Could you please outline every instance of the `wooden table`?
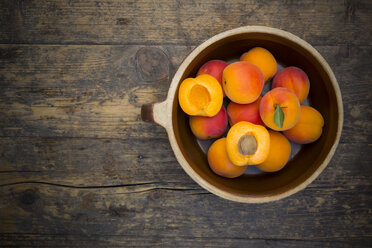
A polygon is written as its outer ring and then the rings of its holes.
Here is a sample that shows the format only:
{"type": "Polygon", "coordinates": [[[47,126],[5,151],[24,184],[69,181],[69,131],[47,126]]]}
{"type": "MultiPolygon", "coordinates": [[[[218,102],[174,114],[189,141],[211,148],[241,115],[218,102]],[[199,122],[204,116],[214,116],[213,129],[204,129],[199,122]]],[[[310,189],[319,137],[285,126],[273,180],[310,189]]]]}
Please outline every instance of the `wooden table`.
{"type": "Polygon", "coordinates": [[[372,77],[372,1],[258,1],[135,1],[106,0],[100,1],[62,0],[1,0],[0,8],[0,247],[156,247],[369,247],[372,243],[372,159],[371,155],[372,103],[371,81],[372,77]],[[243,25],[263,25],[284,29],[308,41],[324,56],[334,71],[341,88],[345,112],[344,129],[338,149],[327,169],[305,190],[283,200],[259,205],[240,204],[219,198],[203,189],[188,177],[176,161],[163,128],[140,121],[141,104],[164,100],[170,80],[184,57],[196,46],[214,34],[243,25]]]}

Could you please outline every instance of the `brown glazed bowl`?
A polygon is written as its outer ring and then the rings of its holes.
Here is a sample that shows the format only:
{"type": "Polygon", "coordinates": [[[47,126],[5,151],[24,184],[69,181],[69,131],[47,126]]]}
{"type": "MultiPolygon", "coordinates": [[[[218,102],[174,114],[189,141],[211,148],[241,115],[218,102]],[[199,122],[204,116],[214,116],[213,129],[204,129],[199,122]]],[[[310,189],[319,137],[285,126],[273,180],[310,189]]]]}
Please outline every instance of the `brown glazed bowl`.
{"type": "Polygon", "coordinates": [[[278,29],[259,26],[247,26],[230,30],[216,35],[202,43],[190,53],[179,67],[172,80],[167,98],[164,102],[142,105],[141,114],[143,120],[157,123],[166,129],[171,146],[178,161],[187,174],[202,187],[216,195],[234,201],[246,203],[262,203],[277,200],[291,195],[303,189],[313,181],[324,169],[332,158],[340,138],[343,122],[343,108],[341,94],[337,81],[331,69],[323,57],[309,44],[295,35],[278,29]],[[322,135],[316,142],[302,146],[298,152],[282,170],[273,173],[245,174],[237,178],[229,179],[214,174],[208,165],[206,154],[191,131],[189,125],[189,118],[180,108],[177,97],[180,83],[187,77],[195,77],[198,69],[206,62],[213,59],[219,59],[227,61],[233,61],[239,58],[241,54],[256,46],[264,47],[270,51],[282,66],[296,66],[303,69],[307,74],[310,80],[309,104],[315,108],[323,115],[325,122],[322,135]]]}

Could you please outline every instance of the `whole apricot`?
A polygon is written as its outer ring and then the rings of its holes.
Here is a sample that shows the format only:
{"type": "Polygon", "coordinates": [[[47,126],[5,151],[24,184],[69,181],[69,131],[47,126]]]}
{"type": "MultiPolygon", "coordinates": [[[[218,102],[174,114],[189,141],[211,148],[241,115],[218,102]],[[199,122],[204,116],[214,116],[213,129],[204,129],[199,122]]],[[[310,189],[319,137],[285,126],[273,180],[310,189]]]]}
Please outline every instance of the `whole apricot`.
{"type": "Polygon", "coordinates": [[[301,112],[299,120],[296,125],[292,128],[283,132],[286,137],[292,141],[299,144],[306,144],[311,143],[317,140],[321,135],[324,124],[324,120],[322,115],[317,110],[312,107],[306,106],[301,106],[301,112]]]}
{"type": "Polygon", "coordinates": [[[265,125],[274,130],[278,131],[282,131],[287,130],[293,127],[297,122],[300,116],[300,104],[298,99],[296,95],[288,89],[279,87],[273,89],[265,94],[261,101],[260,106],[260,114],[261,118],[265,125]]]}
{"type": "Polygon", "coordinates": [[[233,178],[237,177],[241,175],[245,172],[246,168],[246,166],[237,166],[232,163],[228,157],[226,149],[226,138],[223,138],[216,140],[210,147],[208,151],[208,161],[209,165],[213,172],[221,176],[229,178],[233,178]]]}
{"type": "Polygon", "coordinates": [[[260,96],[257,100],[251,103],[247,104],[239,104],[234,102],[230,102],[228,105],[227,110],[229,122],[231,126],[241,121],[245,121],[250,122],[254,124],[260,125],[264,125],[264,124],[261,119],[259,111],[259,108],[262,97],[260,96]]]}
{"type": "Polygon", "coordinates": [[[269,154],[266,160],[262,163],[256,166],[263,171],[268,172],[274,172],[279,170],[283,168],[286,164],[287,163],[291,153],[291,147],[290,143],[285,136],[278,132],[269,130],[270,138],[270,149],[269,154]]]}
{"type": "Polygon", "coordinates": [[[220,110],[216,115],[212,117],[200,116],[190,116],[190,120],[189,121],[191,130],[196,137],[200,139],[205,139],[216,138],[222,136],[225,132],[227,128],[228,124],[228,119],[226,111],[224,106],[222,106],[220,110]]]}
{"type": "Polygon", "coordinates": [[[266,82],[274,76],[277,70],[277,63],[274,57],[267,49],[260,47],[255,47],[250,50],[242,55],[240,59],[241,61],[245,61],[253,64],[257,66],[262,72],[264,77],[264,81],[266,82]]]}
{"type": "Polygon", "coordinates": [[[208,74],[212,76],[217,79],[221,86],[222,88],[222,81],[223,71],[228,65],[229,64],[224,61],[220,60],[211,60],[207,62],[198,70],[197,75],[198,76],[204,74],[208,74]]]}
{"type": "Polygon", "coordinates": [[[284,69],[278,72],[273,79],[272,88],[281,87],[283,87],[288,89],[295,93],[301,103],[305,100],[309,93],[310,86],[310,82],[308,77],[306,73],[301,69],[297,67],[292,66],[284,69]]]}
{"type": "Polygon", "coordinates": [[[201,116],[208,116],[210,117],[216,115],[220,111],[223,101],[223,91],[218,81],[213,76],[206,74],[197,76],[196,78],[187,78],[183,80],[180,86],[179,91],[178,97],[179,103],[182,109],[186,114],[194,116],[194,115],[201,116]]]}
{"type": "Polygon", "coordinates": [[[231,101],[242,104],[247,104],[255,101],[260,95],[263,88],[264,82],[264,78],[262,73],[258,67],[250,63],[243,61],[239,61],[231,64],[226,67],[223,73],[223,88],[226,95],[231,101]]]}

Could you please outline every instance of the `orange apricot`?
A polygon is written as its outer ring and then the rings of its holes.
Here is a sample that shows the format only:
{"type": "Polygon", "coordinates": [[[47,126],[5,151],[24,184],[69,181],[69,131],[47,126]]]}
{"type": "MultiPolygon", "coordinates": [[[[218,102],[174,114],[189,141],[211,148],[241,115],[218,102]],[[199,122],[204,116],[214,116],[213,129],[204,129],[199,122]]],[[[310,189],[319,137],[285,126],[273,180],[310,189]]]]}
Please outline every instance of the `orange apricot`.
{"type": "Polygon", "coordinates": [[[240,104],[232,102],[229,103],[227,109],[228,117],[230,125],[232,126],[237,123],[241,121],[245,121],[250,122],[254,124],[260,125],[264,125],[264,124],[261,119],[259,111],[260,102],[262,98],[261,95],[257,100],[251,103],[247,104],[240,104]]]}
{"type": "Polygon", "coordinates": [[[180,86],[179,91],[178,97],[179,103],[182,109],[186,114],[194,116],[194,115],[203,116],[213,116],[217,114],[220,110],[223,102],[223,92],[221,87],[218,81],[213,76],[206,74],[197,76],[196,78],[187,78],[183,80],[180,86]]]}
{"type": "Polygon", "coordinates": [[[247,104],[255,101],[260,95],[263,88],[264,82],[264,78],[262,73],[258,67],[250,63],[244,61],[240,61],[231,64],[227,66],[223,72],[223,88],[226,95],[231,101],[242,104],[247,104]]]}
{"type": "Polygon", "coordinates": [[[297,67],[292,66],[284,69],[278,72],[273,79],[272,88],[281,87],[287,88],[288,89],[295,93],[301,103],[305,100],[309,93],[310,85],[309,79],[306,73],[301,69],[297,67]]]}
{"type": "Polygon", "coordinates": [[[307,106],[301,106],[301,112],[299,120],[296,125],[292,128],[283,132],[286,137],[292,141],[299,144],[306,144],[311,143],[317,140],[321,136],[324,123],[323,116],[315,109],[311,107],[307,106]]]}
{"type": "Polygon", "coordinates": [[[232,126],[229,131],[226,138],[226,147],[228,155],[232,163],[238,166],[253,165],[261,163],[265,161],[269,153],[270,143],[270,136],[266,128],[260,125],[256,125],[249,122],[242,121],[232,126]]]}
{"type": "Polygon", "coordinates": [[[274,76],[277,70],[277,63],[274,57],[269,51],[264,48],[260,47],[255,47],[250,50],[242,55],[240,59],[241,61],[245,61],[253,64],[257,66],[262,72],[264,76],[264,81],[266,82],[274,76]]]}
{"type": "Polygon", "coordinates": [[[273,89],[265,94],[261,101],[260,106],[260,114],[261,118],[265,125],[274,130],[278,131],[282,131],[287,130],[293,127],[297,122],[299,118],[300,114],[300,104],[298,99],[296,95],[288,89],[279,87],[273,89]]]}
{"type": "Polygon", "coordinates": [[[270,149],[269,154],[266,160],[262,163],[257,165],[257,167],[263,171],[268,172],[274,172],[279,170],[283,168],[286,164],[287,163],[291,153],[291,147],[290,143],[285,136],[278,132],[269,130],[270,138],[270,149]]]}
{"type": "Polygon", "coordinates": [[[246,166],[237,166],[232,163],[229,158],[227,154],[226,147],[226,138],[222,138],[217,140],[209,147],[207,158],[208,156],[208,161],[209,165],[213,172],[221,176],[229,178],[233,178],[237,177],[241,175],[245,172],[246,168],[246,166]]]}
{"type": "Polygon", "coordinates": [[[202,116],[190,116],[190,120],[189,121],[191,130],[196,137],[200,139],[205,139],[216,138],[222,136],[225,132],[227,128],[228,124],[228,120],[226,111],[224,106],[222,106],[220,110],[216,115],[212,117],[202,116]]]}

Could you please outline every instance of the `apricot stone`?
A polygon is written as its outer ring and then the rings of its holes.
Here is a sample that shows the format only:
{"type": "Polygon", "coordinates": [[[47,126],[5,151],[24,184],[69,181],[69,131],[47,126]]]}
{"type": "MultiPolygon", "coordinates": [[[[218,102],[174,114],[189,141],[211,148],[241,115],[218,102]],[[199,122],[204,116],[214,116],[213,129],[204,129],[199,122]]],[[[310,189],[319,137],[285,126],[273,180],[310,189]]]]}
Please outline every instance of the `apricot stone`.
{"type": "Polygon", "coordinates": [[[242,104],[247,104],[255,101],[260,95],[263,88],[264,82],[264,78],[262,73],[258,67],[250,63],[244,61],[240,61],[231,64],[226,67],[223,73],[223,88],[226,95],[231,101],[242,104]]]}
{"type": "Polygon", "coordinates": [[[223,101],[223,92],[221,87],[217,80],[214,77],[207,74],[197,76],[196,78],[186,78],[180,85],[178,97],[179,103],[182,109],[186,114],[194,116],[208,116],[210,117],[216,115],[220,111],[223,101]]]}
{"type": "Polygon", "coordinates": [[[229,103],[227,108],[227,112],[230,125],[232,126],[237,123],[241,121],[245,121],[250,122],[254,124],[260,125],[264,125],[264,124],[261,119],[259,111],[259,108],[262,97],[260,96],[257,100],[251,103],[247,104],[240,104],[232,102],[229,103]]]}
{"type": "Polygon", "coordinates": [[[269,154],[266,160],[262,163],[256,166],[263,171],[268,172],[274,172],[279,170],[283,168],[286,164],[287,163],[290,156],[291,151],[291,147],[290,143],[285,136],[279,132],[269,130],[270,138],[270,149],[269,154]]]}
{"type": "Polygon", "coordinates": [[[270,146],[270,137],[268,132],[266,128],[260,125],[256,125],[249,122],[242,121],[232,126],[227,134],[226,147],[228,155],[232,163],[238,166],[254,165],[261,163],[265,161],[268,155],[270,146]]]}
{"type": "Polygon", "coordinates": [[[297,97],[293,92],[285,88],[279,87],[273,89],[265,94],[261,101],[260,106],[260,114],[261,118],[265,125],[274,130],[278,131],[282,131],[287,130],[295,126],[300,116],[300,105],[299,101],[297,97]],[[280,107],[283,112],[284,121],[282,127],[278,125],[274,120],[276,110],[278,106],[280,107]]]}
{"type": "Polygon", "coordinates": [[[209,149],[208,154],[208,161],[209,165],[213,172],[221,176],[229,178],[233,178],[237,177],[241,175],[245,172],[246,168],[246,166],[237,166],[232,163],[229,158],[227,154],[226,147],[226,138],[222,138],[217,140],[213,143],[209,149]]]}
{"type": "Polygon", "coordinates": [[[200,116],[190,116],[190,121],[189,119],[190,127],[193,133],[197,138],[202,139],[218,138],[224,134],[227,128],[228,124],[228,120],[226,111],[224,106],[222,106],[220,110],[216,115],[212,117],[200,116]]]}
{"type": "Polygon", "coordinates": [[[287,88],[288,89],[295,93],[301,103],[305,100],[309,93],[310,85],[309,79],[306,73],[301,69],[297,67],[292,66],[284,69],[278,72],[273,79],[272,88],[281,87],[287,88]]]}
{"type": "Polygon", "coordinates": [[[245,61],[253,64],[257,66],[262,72],[264,76],[264,81],[266,82],[274,76],[277,70],[277,63],[274,57],[269,51],[264,48],[260,47],[255,47],[250,50],[242,55],[240,59],[241,61],[245,61]]]}
{"type": "Polygon", "coordinates": [[[312,107],[306,106],[301,106],[301,112],[299,120],[296,125],[292,128],[283,132],[286,137],[292,141],[299,144],[306,144],[311,143],[317,140],[321,135],[324,124],[324,120],[322,115],[318,111],[312,107]]]}

